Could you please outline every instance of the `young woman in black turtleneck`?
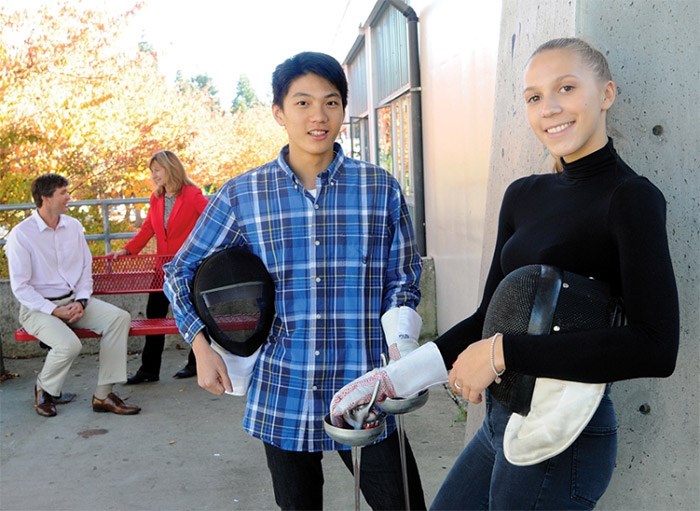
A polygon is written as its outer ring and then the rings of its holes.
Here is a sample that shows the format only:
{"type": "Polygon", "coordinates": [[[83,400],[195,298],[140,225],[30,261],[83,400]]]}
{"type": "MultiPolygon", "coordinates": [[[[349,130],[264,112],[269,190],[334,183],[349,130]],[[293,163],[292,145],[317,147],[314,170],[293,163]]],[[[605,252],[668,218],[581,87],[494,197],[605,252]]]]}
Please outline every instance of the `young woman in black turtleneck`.
{"type": "Polygon", "coordinates": [[[431,343],[427,343],[389,367],[372,372],[340,389],[331,406],[331,414],[338,416],[368,399],[376,379],[383,381],[379,400],[388,397],[405,397],[429,385],[449,380],[450,386],[472,404],[486,400],[486,415],[483,425],[455,462],[433,503],[432,509],[592,509],[607,488],[615,465],[617,424],[608,388],[587,427],[565,451],[531,466],[514,466],[503,454],[503,434],[511,413],[485,390],[504,369],[538,377],[597,384],[641,377],[667,377],[674,371],[679,343],[678,297],[666,234],[666,202],[661,192],[647,179],[638,175],[619,157],[606,133],[606,113],[615,100],[616,90],[605,57],[580,39],[556,39],[543,44],[534,52],[526,66],[524,96],[529,123],[538,138],[559,161],[562,169],[555,173],[533,175],[516,180],[506,190],[501,207],[496,244],[481,303],[476,312],[431,343]],[[623,299],[627,322],[626,326],[552,335],[499,335],[494,339],[482,339],[485,314],[497,285],[512,271],[532,264],[549,265],[609,283],[614,295],[623,299]]]}

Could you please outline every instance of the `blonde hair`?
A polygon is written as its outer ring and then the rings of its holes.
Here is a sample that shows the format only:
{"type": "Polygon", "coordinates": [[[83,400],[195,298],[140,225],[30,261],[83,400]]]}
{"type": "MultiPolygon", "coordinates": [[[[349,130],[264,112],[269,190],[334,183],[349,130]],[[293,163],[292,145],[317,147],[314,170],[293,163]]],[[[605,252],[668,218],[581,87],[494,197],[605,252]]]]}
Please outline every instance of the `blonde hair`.
{"type": "MultiPolygon", "coordinates": [[[[180,159],[172,152],[168,150],[161,150],[153,155],[150,160],[148,166],[151,170],[154,162],[161,166],[164,170],[166,175],[166,181],[173,187],[175,195],[179,194],[183,186],[188,185],[195,185],[188,176],[180,159]]],[[[158,187],[155,191],[156,196],[161,196],[165,194],[166,190],[164,185],[158,187]]]]}
{"type": "Polygon", "coordinates": [[[612,77],[607,60],[602,53],[591,46],[586,42],[578,38],[557,38],[546,42],[541,45],[533,52],[528,61],[538,54],[548,50],[569,50],[574,52],[580,56],[582,61],[591,68],[601,81],[612,81],[612,77]]]}

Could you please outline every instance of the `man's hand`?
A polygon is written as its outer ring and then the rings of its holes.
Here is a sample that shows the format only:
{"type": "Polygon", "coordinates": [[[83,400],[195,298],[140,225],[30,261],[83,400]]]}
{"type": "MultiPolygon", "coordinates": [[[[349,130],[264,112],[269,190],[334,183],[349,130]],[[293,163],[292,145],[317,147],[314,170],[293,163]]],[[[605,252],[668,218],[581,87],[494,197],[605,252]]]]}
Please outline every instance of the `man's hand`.
{"type": "Polygon", "coordinates": [[[58,306],[52,311],[52,315],[57,317],[70,324],[80,319],[84,315],[84,310],[81,304],[77,302],[72,302],[65,305],[58,306]]]}
{"type": "Polygon", "coordinates": [[[221,395],[225,392],[232,392],[233,388],[224,362],[220,355],[213,350],[207,341],[201,330],[195,337],[192,343],[192,348],[196,358],[198,385],[209,392],[216,395],[221,395]]]}
{"type": "Polygon", "coordinates": [[[374,369],[340,389],[333,397],[330,408],[331,419],[334,425],[342,426],[341,418],[345,412],[358,406],[369,402],[376,382],[380,380],[380,385],[377,402],[381,402],[388,398],[408,398],[435,384],[445,383],[449,378],[441,355],[436,345],[432,342],[428,342],[400,359],[382,368],[374,369]]]}
{"type": "Polygon", "coordinates": [[[377,381],[381,382],[376,402],[378,403],[388,398],[392,398],[396,397],[396,392],[385,367],[371,371],[341,388],[333,397],[330,408],[331,422],[337,426],[342,426],[343,423],[342,418],[345,413],[363,404],[369,403],[372,394],[377,381]]]}

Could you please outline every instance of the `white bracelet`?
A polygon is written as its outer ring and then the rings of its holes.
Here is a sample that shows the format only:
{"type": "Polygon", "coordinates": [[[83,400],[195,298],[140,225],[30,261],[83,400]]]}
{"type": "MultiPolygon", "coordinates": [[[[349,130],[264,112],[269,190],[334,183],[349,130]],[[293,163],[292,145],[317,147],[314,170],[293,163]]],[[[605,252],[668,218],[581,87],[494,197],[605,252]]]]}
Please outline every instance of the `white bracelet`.
{"type": "Polygon", "coordinates": [[[501,380],[500,376],[505,372],[505,368],[500,372],[496,370],[495,363],[495,359],[494,350],[496,341],[498,336],[502,337],[502,333],[497,333],[491,338],[490,351],[490,361],[491,367],[493,371],[496,376],[495,381],[496,384],[500,384],[502,380],[501,380]]]}

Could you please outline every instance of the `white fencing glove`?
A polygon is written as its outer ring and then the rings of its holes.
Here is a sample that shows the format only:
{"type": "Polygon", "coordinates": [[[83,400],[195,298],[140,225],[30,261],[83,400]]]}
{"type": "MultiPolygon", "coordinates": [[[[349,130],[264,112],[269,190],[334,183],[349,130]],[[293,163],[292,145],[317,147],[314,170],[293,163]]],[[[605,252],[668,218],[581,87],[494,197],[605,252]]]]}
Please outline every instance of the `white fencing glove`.
{"type": "Polygon", "coordinates": [[[342,417],[346,412],[369,402],[376,382],[381,381],[376,403],[379,403],[387,398],[410,397],[433,385],[448,382],[448,374],[439,350],[433,342],[428,342],[407,355],[385,367],[374,369],[346,385],[335,393],[331,402],[330,411],[332,423],[338,426],[342,426],[342,417]]]}
{"type": "Polygon", "coordinates": [[[393,361],[398,360],[419,347],[418,340],[420,336],[422,324],[422,319],[418,313],[413,309],[407,306],[401,306],[390,309],[381,316],[381,322],[388,347],[389,357],[393,361]]]}

